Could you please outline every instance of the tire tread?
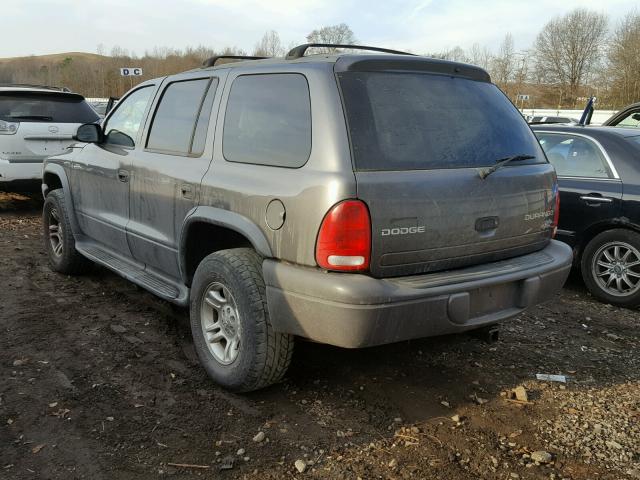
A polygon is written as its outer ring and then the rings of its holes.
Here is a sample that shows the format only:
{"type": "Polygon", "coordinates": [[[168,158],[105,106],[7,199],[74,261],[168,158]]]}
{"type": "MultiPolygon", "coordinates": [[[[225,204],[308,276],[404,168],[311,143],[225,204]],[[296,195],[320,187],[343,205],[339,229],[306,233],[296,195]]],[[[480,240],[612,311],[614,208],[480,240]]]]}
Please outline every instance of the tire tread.
{"type": "Polygon", "coordinates": [[[43,229],[46,224],[44,218],[48,204],[55,206],[58,210],[59,221],[63,227],[63,244],[64,251],[62,261],[58,263],[53,261],[52,255],[50,251],[50,245],[46,230],[43,232],[43,239],[45,243],[45,249],[48,253],[49,264],[52,269],[57,272],[69,275],[77,275],[84,274],[92,268],[93,263],[76,250],[75,245],[75,241],[71,227],[64,192],[59,188],[48,193],[43,210],[43,229]]]}

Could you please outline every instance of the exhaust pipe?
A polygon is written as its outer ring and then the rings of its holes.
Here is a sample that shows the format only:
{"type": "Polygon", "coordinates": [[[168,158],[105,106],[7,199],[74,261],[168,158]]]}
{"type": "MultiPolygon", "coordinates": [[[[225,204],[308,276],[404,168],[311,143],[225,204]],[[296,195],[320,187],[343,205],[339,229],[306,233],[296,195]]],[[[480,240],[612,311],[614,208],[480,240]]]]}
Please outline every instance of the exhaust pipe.
{"type": "Polygon", "coordinates": [[[492,325],[484,327],[472,331],[471,335],[487,343],[496,343],[499,339],[499,327],[496,325],[492,325]]]}

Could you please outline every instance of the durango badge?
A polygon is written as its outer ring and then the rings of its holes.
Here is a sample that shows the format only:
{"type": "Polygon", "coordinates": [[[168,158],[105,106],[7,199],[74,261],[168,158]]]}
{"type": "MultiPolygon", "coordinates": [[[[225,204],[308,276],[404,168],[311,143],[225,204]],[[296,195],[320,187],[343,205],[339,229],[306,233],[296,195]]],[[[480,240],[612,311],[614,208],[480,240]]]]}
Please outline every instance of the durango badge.
{"type": "Polygon", "coordinates": [[[553,211],[549,210],[548,211],[531,213],[525,215],[524,218],[525,221],[529,221],[539,219],[545,218],[549,217],[553,215],[553,211]]]}

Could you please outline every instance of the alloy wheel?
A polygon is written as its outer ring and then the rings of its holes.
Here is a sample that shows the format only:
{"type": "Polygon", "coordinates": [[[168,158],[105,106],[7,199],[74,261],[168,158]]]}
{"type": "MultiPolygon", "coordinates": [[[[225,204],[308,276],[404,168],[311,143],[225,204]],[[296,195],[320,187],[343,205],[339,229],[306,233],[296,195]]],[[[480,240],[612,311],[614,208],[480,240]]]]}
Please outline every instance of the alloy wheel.
{"type": "Polygon", "coordinates": [[[592,272],[593,276],[600,288],[610,295],[617,296],[627,296],[636,293],[640,288],[640,252],[634,247],[627,243],[619,241],[605,243],[597,250],[593,258],[592,265],[592,272]]]}
{"type": "Polygon", "coordinates": [[[59,219],[59,214],[56,208],[52,208],[49,213],[48,219],[49,239],[51,247],[53,253],[56,257],[60,257],[63,252],[63,233],[62,226],[59,219]]]}
{"type": "Polygon", "coordinates": [[[214,282],[207,287],[202,301],[201,314],[201,325],[205,340],[209,351],[218,362],[224,365],[229,365],[235,361],[239,353],[242,331],[237,307],[234,297],[226,286],[219,282],[214,282]]]}

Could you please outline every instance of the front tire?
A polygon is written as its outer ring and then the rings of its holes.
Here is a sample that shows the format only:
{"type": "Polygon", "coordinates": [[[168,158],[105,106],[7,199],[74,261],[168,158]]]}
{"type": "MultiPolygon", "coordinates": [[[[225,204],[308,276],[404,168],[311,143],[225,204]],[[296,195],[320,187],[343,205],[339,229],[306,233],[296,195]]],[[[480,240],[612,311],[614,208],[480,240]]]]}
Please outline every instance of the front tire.
{"type": "Polygon", "coordinates": [[[79,253],[75,247],[75,240],[71,228],[63,191],[58,189],[52,191],[47,195],[43,208],[43,237],[45,249],[47,253],[50,267],[54,271],[69,275],[82,274],[91,268],[91,262],[79,253]]]}
{"type": "Polygon", "coordinates": [[[604,302],[623,307],[634,307],[640,305],[640,234],[631,230],[619,229],[613,229],[601,233],[596,236],[587,244],[581,259],[581,269],[584,282],[593,296],[604,302]]]}
{"type": "Polygon", "coordinates": [[[274,331],[269,319],[261,259],[255,251],[245,248],[218,251],[205,257],[197,268],[191,289],[190,320],[195,349],[204,368],[215,382],[232,391],[245,392],[259,389],[277,382],[283,377],[291,361],[294,342],[293,336],[274,331]]]}

